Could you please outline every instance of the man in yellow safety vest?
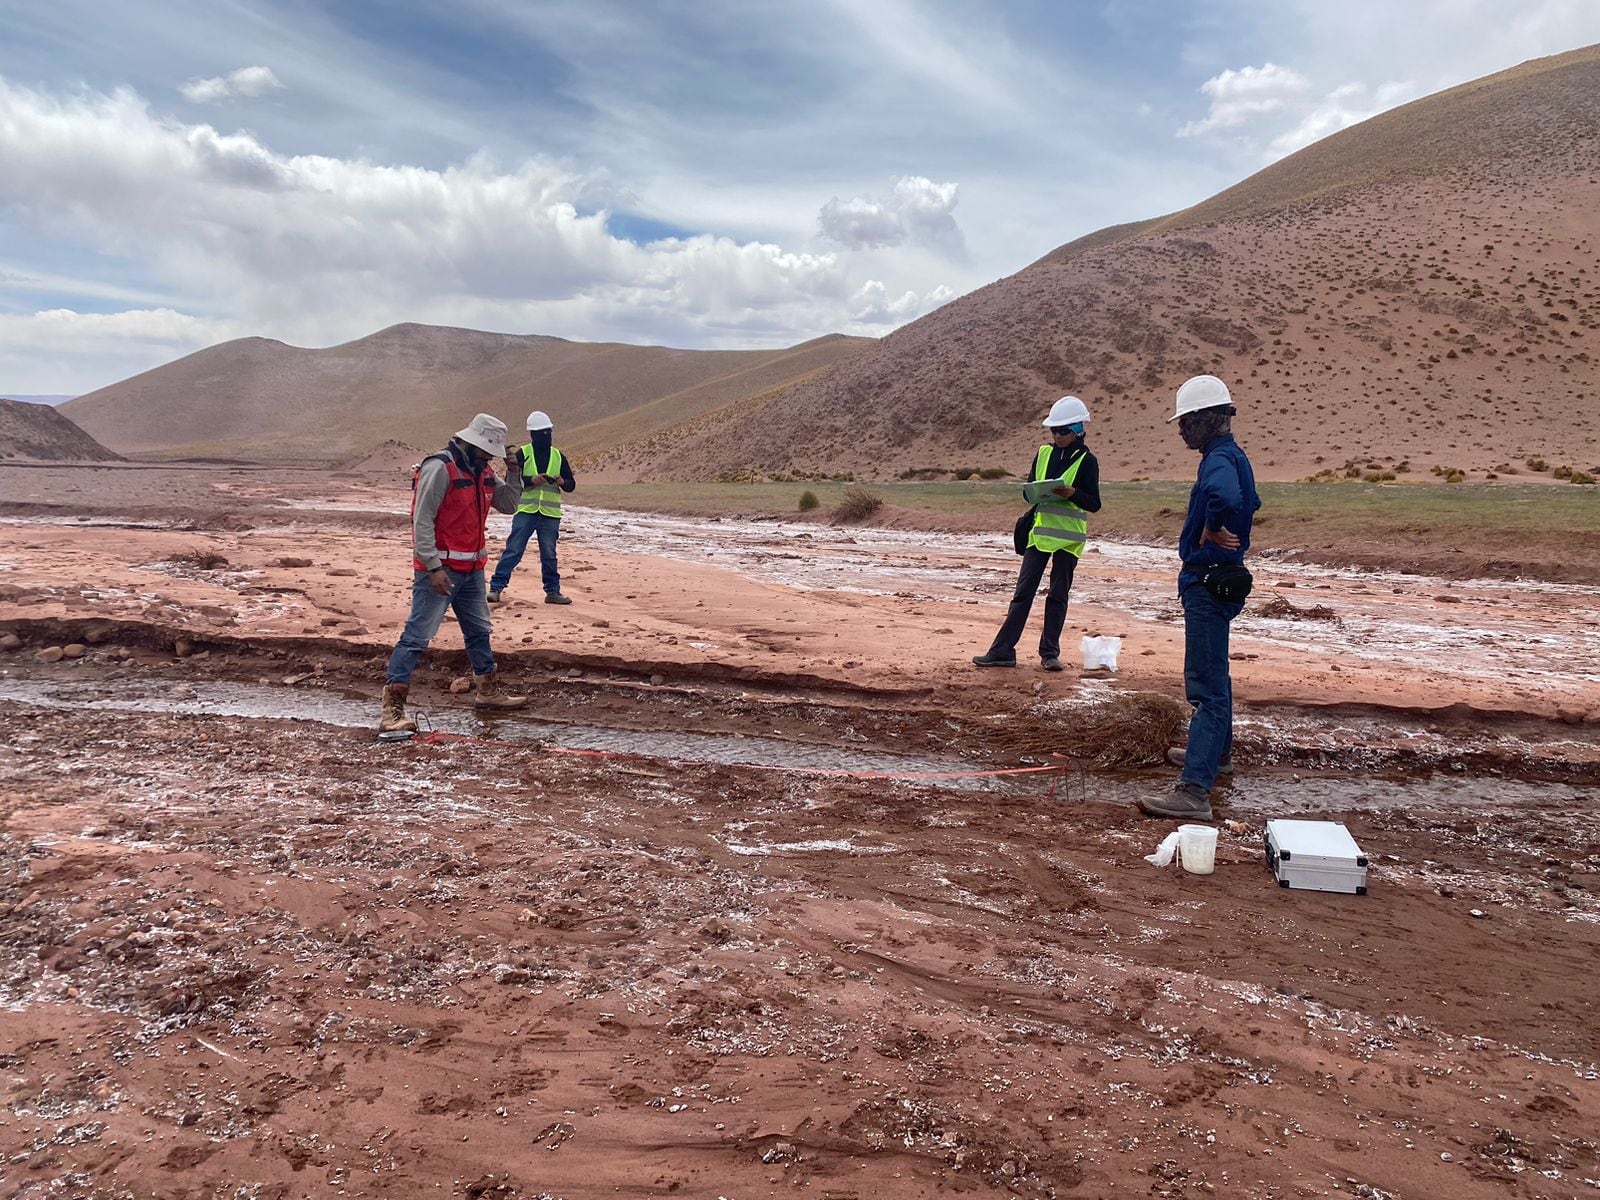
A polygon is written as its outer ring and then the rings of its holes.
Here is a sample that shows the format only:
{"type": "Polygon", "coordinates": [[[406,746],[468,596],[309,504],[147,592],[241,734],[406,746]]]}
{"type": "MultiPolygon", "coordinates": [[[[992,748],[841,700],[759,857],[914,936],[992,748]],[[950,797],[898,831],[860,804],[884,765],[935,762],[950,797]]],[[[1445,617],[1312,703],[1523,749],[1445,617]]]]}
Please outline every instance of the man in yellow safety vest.
{"type": "Polygon", "coordinates": [[[569,460],[553,444],[553,422],[546,412],[535,410],[528,415],[529,443],[512,453],[508,460],[519,467],[524,481],[520,504],[513,519],[512,528],[491,579],[487,597],[490,603],[500,603],[512,574],[523,558],[529,540],[537,536],[545,603],[563,605],[572,603],[561,591],[556,549],[562,514],[562,493],[575,490],[575,480],[569,460]]]}
{"type": "Polygon", "coordinates": [[[1015,651],[1048,563],[1051,573],[1039,646],[1042,666],[1046,671],[1061,671],[1060,638],[1065,623],[1069,593],[1078,559],[1084,551],[1087,535],[1087,514],[1101,510],[1098,462],[1083,442],[1084,428],[1091,418],[1086,405],[1078,397],[1066,396],[1055,402],[1042,424],[1050,430],[1051,441],[1038,449],[1026,483],[1054,481],[1055,487],[1045,489],[1034,510],[1018,580],[1005,620],[987,652],[972,659],[978,667],[1015,667],[1015,651]]]}

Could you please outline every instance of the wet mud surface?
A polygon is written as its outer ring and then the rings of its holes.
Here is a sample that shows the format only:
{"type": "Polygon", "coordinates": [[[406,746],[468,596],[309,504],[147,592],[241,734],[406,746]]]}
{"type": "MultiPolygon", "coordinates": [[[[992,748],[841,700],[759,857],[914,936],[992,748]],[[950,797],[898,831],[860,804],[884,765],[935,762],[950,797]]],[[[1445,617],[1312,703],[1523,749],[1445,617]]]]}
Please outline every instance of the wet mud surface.
{"type": "Polygon", "coordinates": [[[1235,641],[1239,776],[1217,792],[1220,849],[1209,877],[1144,862],[1169,826],[1135,816],[1132,801],[1172,782],[1168,768],[1107,772],[1051,756],[1055,735],[1118,690],[1176,690],[1169,607],[1146,549],[1106,547],[1068,629],[1125,635],[1122,670],[1113,680],[962,670],[998,618],[1009,564],[990,547],[834,530],[813,552],[786,531],[711,523],[698,539],[649,523],[651,555],[612,553],[605,514],[587,514],[563,559],[577,604],[556,613],[521,598],[495,613],[501,669],[535,704],[517,715],[483,719],[448,689],[465,665],[449,624],[412,689],[431,737],[381,745],[371,732],[382,660],[405,611],[393,516],[306,486],[240,498],[250,529],[88,526],[40,512],[0,529],[0,706],[0,1195],[124,1197],[1058,1196],[1582,1196],[1600,1193],[1600,1032],[1591,980],[1600,952],[1600,754],[1590,593],[1538,584],[1515,594],[1408,577],[1405,596],[1321,567],[1273,565],[1295,607],[1328,604],[1339,623],[1247,616],[1235,641]],[[1264,820],[1280,815],[1344,820],[1373,864],[1365,897],[1279,890],[1260,851],[1264,820]],[[289,500],[304,525],[265,522],[289,500]],[[1387,656],[1364,671],[1361,638],[1387,656]]]}

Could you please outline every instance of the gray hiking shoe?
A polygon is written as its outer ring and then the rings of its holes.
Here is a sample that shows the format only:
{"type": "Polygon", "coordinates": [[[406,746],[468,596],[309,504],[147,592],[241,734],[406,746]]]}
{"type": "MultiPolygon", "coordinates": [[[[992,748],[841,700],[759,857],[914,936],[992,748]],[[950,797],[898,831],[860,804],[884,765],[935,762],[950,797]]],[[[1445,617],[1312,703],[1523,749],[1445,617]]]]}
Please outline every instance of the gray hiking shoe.
{"type": "MultiPolygon", "coordinates": [[[[1171,765],[1180,768],[1186,765],[1186,747],[1173,747],[1166,752],[1166,761],[1171,765]]],[[[1231,757],[1219,763],[1218,773],[1222,775],[1232,775],[1234,771],[1231,757]]]]}
{"type": "Polygon", "coordinates": [[[1041,659],[1042,669],[1049,672],[1060,672],[1064,670],[1064,665],[1059,657],[1052,656],[1041,659]]]}
{"type": "Polygon", "coordinates": [[[492,590],[487,593],[487,602],[490,604],[498,604],[502,602],[502,593],[499,591],[492,590]]]}
{"type": "Polygon", "coordinates": [[[980,667],[997,667],[1012,668],[1016,666],[1016,657],[1002,657],[989,653],[971,658],[973,664],[980,667]]]}
{"type": "Polygon", "coordinates": [[[1184,821],[1212,821],[1214,817],[1208,794],[1194,784],[1181,780],[1171,792],[1148,798],[1141,798],[1138,802],[1138,808],[1145,814],[1154,817],[1184,821]]]}

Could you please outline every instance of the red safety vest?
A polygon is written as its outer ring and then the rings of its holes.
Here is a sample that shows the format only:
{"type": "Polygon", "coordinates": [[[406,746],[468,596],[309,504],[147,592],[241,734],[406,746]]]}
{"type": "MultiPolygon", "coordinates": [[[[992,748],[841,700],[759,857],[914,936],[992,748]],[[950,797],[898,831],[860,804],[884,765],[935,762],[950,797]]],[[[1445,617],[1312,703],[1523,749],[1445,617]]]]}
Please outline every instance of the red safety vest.
{"type": "MultiPolygon", "coordinates": [[[[485,569],[487,562],[486,520],[493,505],[496,478],[487,468],[478,478],[461,469],[449,452],[429,456],[442,460],[448,473],[448,486],[435,518],[435,543],[445,567],[463,573],[485,569]]],[[[416,489],[421,463],[413,471],[412,517],[414,522],[416,489]]],[[[414,553],[413,568],[420,571],[428,569],[414,553]]]]}

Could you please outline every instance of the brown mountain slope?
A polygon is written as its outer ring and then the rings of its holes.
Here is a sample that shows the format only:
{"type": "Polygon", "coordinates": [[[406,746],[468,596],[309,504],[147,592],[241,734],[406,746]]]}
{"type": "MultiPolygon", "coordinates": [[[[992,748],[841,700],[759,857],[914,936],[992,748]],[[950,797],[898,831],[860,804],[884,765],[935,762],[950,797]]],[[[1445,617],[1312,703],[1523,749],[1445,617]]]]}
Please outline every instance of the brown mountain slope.
{"type": "Polygon", "coordinates": [[[97,442],[53,406],[0,398],[0,460],[68,462],[75,461],[120,461],[121,457],[97,442]]]}
{"type": "Polygon", "coordinates": [[[1294,478],[1353,460],[1487,469],[1535,455],[1586,468],[1600,462],[1600,273],[1595,256],[1600,228],[1600,47],[1533,62],[1407,105],[1310,146],[1191,210],[1093,234],[890,335],[864,354],[754,404],[737,405],[618,458],[620,464],[650,475],[692,477],[734,468],[854,470],[885,477],[919,466],[996,465],[1020,472],[1039,442],[1038,424],[1052,398],[1075,391],[1094,411],[1090,440],[1111,477],[1188,475],[1194,459],[1164,423],[1177,385],[1192,373],[1215,372],[1233,384],[1242,411],[1238,429],[1264,478],[1294,478]]]}
{"type": "Polygon", "coordinates": [[[339,462],[388,440],[432,447],[480,411],[491,412],[517,431],[534,407],[550,412],[564,445],[601,446],[611,434],[585,432],[599,422],[623,430],[630,412],[652,406],[641,428],[649,432],[665,421],[697,416],[707,404],[720,404],[851,356],[870,344],[866,339],[828,338],[774,351],[690,351],[404,324],[329,349],[302,349],[262,338],[245,338],[216,346],[84,396],[62,408],[94,435],[128,453],[165,457],[224,456],[268,461],[294,458],[339,462]]]}

